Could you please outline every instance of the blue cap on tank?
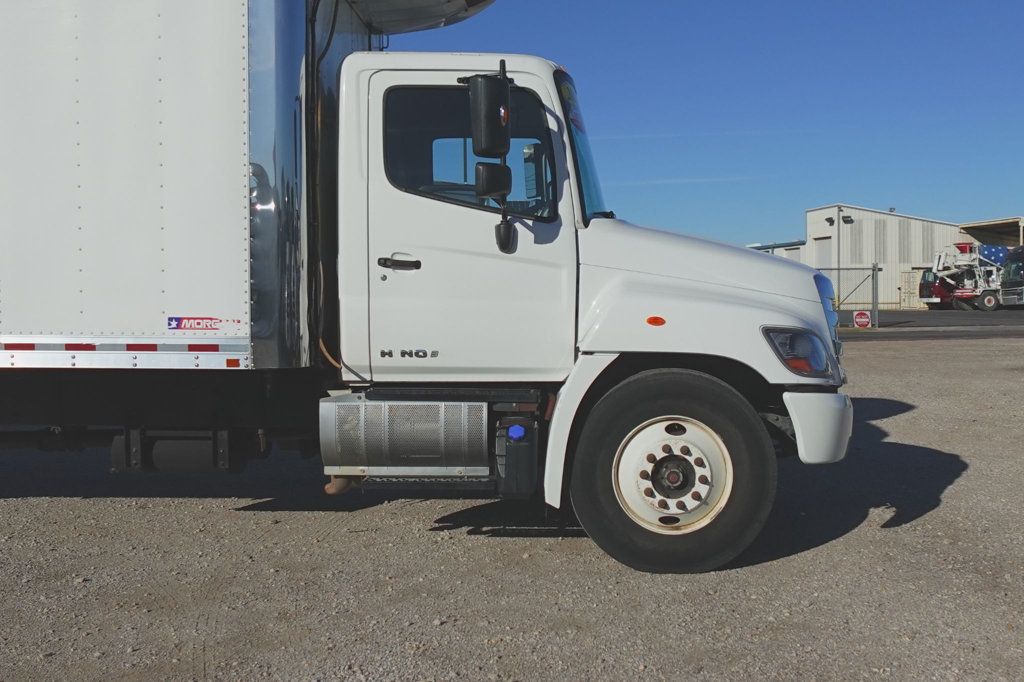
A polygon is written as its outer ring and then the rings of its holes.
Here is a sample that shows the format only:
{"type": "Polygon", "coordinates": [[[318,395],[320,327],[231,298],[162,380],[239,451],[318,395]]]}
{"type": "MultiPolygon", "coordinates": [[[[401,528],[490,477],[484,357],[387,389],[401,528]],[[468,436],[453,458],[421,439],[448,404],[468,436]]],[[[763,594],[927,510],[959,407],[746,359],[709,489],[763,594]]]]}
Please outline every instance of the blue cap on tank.
{"type": "Polygon", "coordinates": [[[526,434],[526,429],[524,426],[516,424],[509,427],[507,433],[509,439],[513,441],[518,441],[523,439],[526,434]]]}

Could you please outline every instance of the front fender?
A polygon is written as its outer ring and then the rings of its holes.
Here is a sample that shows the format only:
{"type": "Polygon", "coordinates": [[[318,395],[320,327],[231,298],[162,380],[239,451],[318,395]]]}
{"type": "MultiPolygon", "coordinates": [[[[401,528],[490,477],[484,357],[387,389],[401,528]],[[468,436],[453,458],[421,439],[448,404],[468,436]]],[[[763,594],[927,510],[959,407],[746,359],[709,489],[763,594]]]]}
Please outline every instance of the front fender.
{"type": "Polygon", "coordinates": [[[827,341],[830,336],[820,303],[747,289],[703,283],[699,281],[584,265],[581,269],[581,311],[578,346],[584,353],[690,353],[723,357],[738,361],[752,368],[772,384],[830,384],[827,380],[805,378],[791,372],[781,363],[765,339],[761,329],[766,326],[810,328],[827,341]],[[652,315],[664,319],[664,324],[656,326],[647,321],[652,315]]]}
{"type": "Polygon", "coordinates": [[[568,444],[575,418],[586,395],[593,383],[619,355],[611,354],[585,354],[579,356],[569,376],[558,392],[550,425],[545,459],[544,482],[545,501],[550,505],[557,508],[561,506],[563,480],[568,444]]]}

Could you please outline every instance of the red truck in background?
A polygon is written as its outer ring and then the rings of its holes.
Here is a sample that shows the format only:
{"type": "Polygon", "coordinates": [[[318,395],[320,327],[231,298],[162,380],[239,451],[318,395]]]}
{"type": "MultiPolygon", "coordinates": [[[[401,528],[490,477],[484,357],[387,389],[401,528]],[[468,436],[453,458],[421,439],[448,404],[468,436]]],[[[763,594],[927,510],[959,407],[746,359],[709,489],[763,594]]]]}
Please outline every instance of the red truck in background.
{"type": "Polygon", "coordinates": [[[952,245],[952,250],[941,251],[936,256],[932,268],[923,272],[919,287],[919,298],[931,309],[947,308],[990,311],[997,309],[1000,305],[999,291],[1002,266],[1008,252],[1007,247],[970,243],[957,243],[952,245]]]}

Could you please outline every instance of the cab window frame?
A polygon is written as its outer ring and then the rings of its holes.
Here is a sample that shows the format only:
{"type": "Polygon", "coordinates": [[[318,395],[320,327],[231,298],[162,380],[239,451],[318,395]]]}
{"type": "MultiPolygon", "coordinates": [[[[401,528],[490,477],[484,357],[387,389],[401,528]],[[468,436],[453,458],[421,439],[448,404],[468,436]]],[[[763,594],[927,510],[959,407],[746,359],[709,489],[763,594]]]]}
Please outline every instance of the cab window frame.
{"type": "MultiPolygon", "coordinates": [[[[382,119],[382,161],[385,175],[390,185],[400,192],[444,203],[489,213],[500,216],[502,212],[501,208],[472,203],[403,186],[393,178],[389,161],[388,106],[389,97],[395,90],[430,90],[463,91],[467,94],[467,107],[469,86],[432,84],[428,85],[402,84],[389,86],[383,93],[382,102],[383,114],[382,119]]],[[[552,194],[550,204],[553,209],[553,215],[544,216],[516,211],[509,207],[508,215],[519,219],[544,223],[554,223],[560,219],[561,194],[558,181],[554,139],[548,118],[549,108],[537,92],[530,88],[513,85],[511,90],[525,93],[535,101],[544,118],[546,139],[539,140],[549,149],[548,169],[551,178],[552,194]]],[[[432,143],[442,139],[460,139],[454,138],[437,137],[432,143]]],[[[511,115],[515,116],[514,108],[511,115]]],[[[498,159],[488,160],[498,162],[498,159]]]]}

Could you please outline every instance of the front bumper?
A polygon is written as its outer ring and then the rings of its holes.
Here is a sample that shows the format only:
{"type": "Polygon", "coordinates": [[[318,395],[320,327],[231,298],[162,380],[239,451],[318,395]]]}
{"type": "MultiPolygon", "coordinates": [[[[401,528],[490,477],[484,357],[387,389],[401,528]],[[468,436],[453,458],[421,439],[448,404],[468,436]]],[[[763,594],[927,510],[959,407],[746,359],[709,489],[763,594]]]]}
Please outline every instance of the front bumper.
{"type": "Polygon", "coordinates": [[[842,393],[805,393],[787,392],[782,394],[784,403],[788,410],[794,429],[798,454],[801,461],[812,464],[832,463],[840,460],[844,457],[852,431],[853,419],[853,408],[849,397],[842,393]]]}
{"type": "Polygon", "coordinates": [[[1024,304],[1024,288],[1008,289],[1010,288],[1001,290],[1000,297],[1002,305],[1019,305],[1024,304]]]}

